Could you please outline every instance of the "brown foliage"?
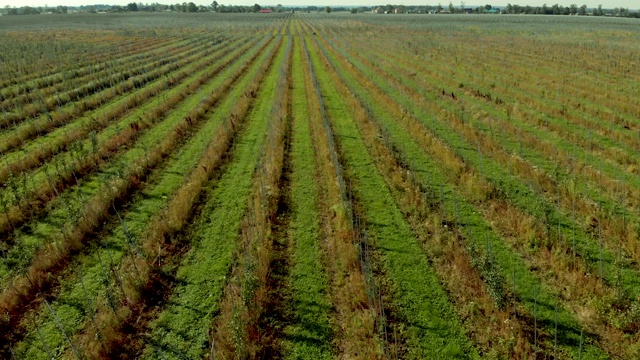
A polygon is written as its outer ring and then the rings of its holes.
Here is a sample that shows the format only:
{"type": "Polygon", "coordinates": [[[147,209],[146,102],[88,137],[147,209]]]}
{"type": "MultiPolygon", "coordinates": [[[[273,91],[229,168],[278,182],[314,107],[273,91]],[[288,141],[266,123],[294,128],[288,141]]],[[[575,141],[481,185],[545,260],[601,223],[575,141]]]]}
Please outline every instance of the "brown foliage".
{"type": "MultiPolygon", "coordinates": [[[[387,97],[366,78],[361,75],[356,75],[360,81],[367,85],[369,91],[380,96],[379,102],[384,104],[391,111],[395,111],[399,123],[403,124],[412,135],[418,144],[431,154],[446,169],[458,169],[450,172],[450,181],[455,184],[467,198],[474,199],[486,218],[505,239],[520,253],[526,254],[525,260],[533,268],[550,269],[545,280],[561,291],[567,296],[563,298],[587,328],[601,336],[603,346],[613,353],[622,351],[618,345],[624,337],[620,329],[611,326],[606,318],[594,316],[599,312],[591,300],[596,293],[608,299],[615,298],[613,288],[604,284],[603,280],[590,274],[580,259],[575,258],[565,242],[543,242],[547,235],[541,224],[529,215],[516,208],[505,199],[495,196],[496,192],[492,185],[484,179],[455,155],[424,129],[418,120],[404,113],[400,107],[391,99],[387,97]],[[530,247],[535,247],[539,250],[534,253],[530,252],[530,247]],[[538,247],[542,242],[544,246],[538,247]]],[[[458,132],[469,138],[471,143],[480,143],[486,153],[495,158],[502,159],[499,147],[450,113],[446,113],[446,118],[458,132]]],[[[529,170],[526,173],[530,179],[539,179],[539,184],[553,184],[553,181],[545,180],[546,175],[520,159],[517,159],[517,164],[529,170]]],[[[421,103],[419,94],[406,90],[405,94],[414,98],[417,103],[421,103]]],[[[573,201],[576,197],[568,194],[563,196],[564,201],[573,201]]],[[[387,75],[390,83],[397,81],[387,75]]],[[[405,85],[396,83],[397,87],[401,88],[405,85]]]]}
{"type": "MultiPolygon", "coordinates": [[[[167,99],[160,105],[145,113],[143,117],[132,126],[124,129],[119,133],[105,142],[97,151],[75,161],[70,167],[66,167],[37,190],[28,194],[19,204],[10,208],[5,217],[0,218],[0,230],[7,233],[12,228],[18,226],[46,209],[45,204],[55,198],[59,192],[72,185],[97,169],[102,164],[108,163],[111,157],[123,150],[125,146],[138,138],[138,133],[148,129],[163,119],[169,111],[188,96],[192,94],[204,83],[239,57],[242,53],[238,52],[235,56],[209,70],[181,92],[167,99]]],[[[165,88],[164,84],[147,89],[139,96],[131,96],[125,103],[92,122],[92,128],[80,128],[73,132],[67,133],[58,141],[47,147],[43,147],[33,151],[23,158],[0,170],[0,180],[14,174],[36,166],[57,153],[73,142],[84,137],[89,133],[108,125],[111,121],[125,114],[132,108],[157,95],[165,88]]],[[[176,81],[187,78],[193,68],[170,77],[176,81]]],[[[202,61],[198,66],[203,68],[211,64],[202,61]]],[[[215,58],[224,57],[224,53],[215,58]]]]}
{"type": "MultiPolygon", "coordinates": [[[[261,358],[275,355],[279,349],[272,326],[264,321],[266,316],[275,316],[267,311],[279,311],[275,294],[283,289],[276,288],[281,285],[274,274],[287,269],[274,269],[275,265],[286,267],[286,246],[277,244],[279,231],[277,216],[286,216],[286,214],[277,214],[278,204],[281,200],[286,151],[288,144],[287,130],[289,126],[290,74],[291,51],[289,46],[281,69],[284,71],[278,80],[269,121],[268,132],[269,136],[263,148],[260,163],[255,174],[252,194],[243,219],[239,249],[235,257],[237,266],[233,270],[220,306],[221,311],[212,330],[212,338],[215,345],[215,358],[227,359],[240,357],[261,358]],[[250,292],[242,288],[243,280],[247,277],[255,278],[255,286],[250,293],[251,299],[239,295],[250,292]],[[255,269],[251,266],[245,264],[255,264],[255,269]],[[238,337],[242,340],[237,344],[238,337]],[[275,250],[281,246],[285,248],[275,250]]],[[[250,94],[255,96],[257,89],[252,89],[250,94]]]]}
{"type": "MultiPolygon", "coordinates": [[[[123,353],[135,354],[141,344],[125,341],[127,332],[146,326],[150,309],[145,306],[155,299],[144,295],[154,293],[159,289],[169,289],[171,285],[162,279],[158,271],[162,263],[171,261],[173,255],[178,255],[184,250],[183,246],[177,246],[176,237],[185,227],[192,216],[196,201],[201,196],[205,184],[216,172],[225,160],[234,137],[241,127],[254,99],[246,96],[240,99],[205,151],[199,162],[183,185],[173,197],[165,210],[149,225],[147,233],[142,241],[142,245],[145,255],[143,259],[133,254],[124,259],[122,276],[129,301],[121,304],[117,313],[127,314],[121,317],[116,316],[108,306],[101,306],[96,311],[104,321],[104,334],[112,334],[101,339],[96,338],[91,330],[85,327],[85,331],[78,336],[78,341],[88,358],[109,358],[112,350],[118,348],[123,353]],[[90,351],[99,348],[105,349],[95,353],[90,351]],[[135,272],[132,265],[135,261],[135,272]]],[[[261,50],[268,46],[266,42],[254,57],[237,70],[223,85],[207,98],[205,110],[213,107],[257,57],[261,50]]],[[[195,109],[187,115],[194,122],[205,120],[206,111],[195,109]]],[[[248,89],[255,91],[260,85],[265,71],[260,71],[256,79],[250,84],[248,89]]],[[[179,122],[176,134],[182,129],[190,125],[188,121],[179,122]]],[[[263,70],[269,66],[275,53],[276,45],[271,56],[263,65],[263,70]]]]}
{"type": "MultiPolygon", "coordinates": [[[[148,152],[145,157],[139,159],[129,167],[129,172],[121,178],[115,179],[88,201],[83,211],[83,217],[70,229],[63,229],[60,241],[54,241],[37,252],[25,275],[14,278],[12,288],[8,289],[0,295],[0,308],[7,317],[8,321],[0,323],[0,329],[11,329],[17,327],[25,309],[29,308],[40,293],[46,293],[55,282],[59,281],[52,275],[57,273],[67,265],[68,261],[85,247],[87,242],[91,240],[95,230],[110,217],[110,209],[128,201],[142,181],[169,155],[185,136],[192,132],[186,130],[193,126],[186,121],[180,121],[162,141],[148,152]]],[[[118,136],[108,140],[98,154],[84,159],[82,164],[87,168],[95,166],[95,162],[107,160],[109,154],[128,142],[138,131],[130,127],[124,129],[118,136]]],[[[146,116],[139,126],[152,126],[151,120],[157,121],[166,115],[170,109],[188,95],[182,92],[146,116]]],[[[235,76],[228,79],[224,85],[207,99],[205,106],[213,107],[224,93],[246,68],[242,66],[235,76]]],[[[189,115],[192,119],[203,120],[205,114],[196,108],[189,115]]],[[[194,92],[199,85],[191,84],[188,91],[194,92]]],[[[226,62],[213,70],[213,74],[226,66],[226,62]]],[[[0,333],[9,335],[12,331],[2,331],[0,333]]],[[[208,153],[213,159],[215,154],[208,153]]]]}
{"type": "Polygon", "coordinates": [[[317,179],[320,188],[319,207],[322,225],[324,260],[331,285],[331,296],[336,312],[334,320],[336,329],[335,344],[344,358],[369,359],[382,357],[376,330],[376,310],[369,307],[365,281],[361,268],[357,244],[357,237],[347,213],[348,205],[343,203],[340,186],[336,180],[340,169],[335,168],[331,158],[328,133],[323,129],[320,106],[316,98],[313,79],[305,73],[305,80],[310,118],[310,125],[316,157],[317,179]]]}

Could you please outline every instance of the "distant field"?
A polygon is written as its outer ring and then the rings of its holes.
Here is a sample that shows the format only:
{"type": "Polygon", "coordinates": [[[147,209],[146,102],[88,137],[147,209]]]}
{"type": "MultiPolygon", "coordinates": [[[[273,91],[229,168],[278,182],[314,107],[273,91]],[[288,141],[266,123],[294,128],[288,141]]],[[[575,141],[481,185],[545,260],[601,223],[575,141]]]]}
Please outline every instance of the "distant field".
{"type": "Polygon", "coordinates": [[[206,359],[275,358],[306,359],[457,359],[640,359],[640,29],[637,20],[598,17],[481,15],[209,14],[99,14],[1,17],[0,31],[0,359],[206,359]]]}

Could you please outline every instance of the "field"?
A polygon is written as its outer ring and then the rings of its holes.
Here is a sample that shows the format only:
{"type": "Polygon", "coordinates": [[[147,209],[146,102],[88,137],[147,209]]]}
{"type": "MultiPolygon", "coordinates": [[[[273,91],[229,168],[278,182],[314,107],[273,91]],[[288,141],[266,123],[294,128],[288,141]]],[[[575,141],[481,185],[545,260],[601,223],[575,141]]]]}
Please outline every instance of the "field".
{"type": "Polygon", "coordinates": [[[640,359],[640,76],[637,20],[628,19],[556,16],[310,14],[84,14],[1,18],[0,34],[0,359],[205,359],[277,358],[296,359],[640,359]]]}

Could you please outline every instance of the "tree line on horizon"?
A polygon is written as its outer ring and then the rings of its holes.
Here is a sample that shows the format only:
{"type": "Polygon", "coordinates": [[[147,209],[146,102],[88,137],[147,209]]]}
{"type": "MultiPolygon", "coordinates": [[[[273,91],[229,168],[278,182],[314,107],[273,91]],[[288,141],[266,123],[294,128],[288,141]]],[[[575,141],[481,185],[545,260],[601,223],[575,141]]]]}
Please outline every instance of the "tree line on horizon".
{"type": "Polygon", "coordinates": [[[567,6],[556,4],[549,6],[545,4],[541,6],[518,5],[509,3],[505,8],[496,8],[489,4],[473,8],[465,6],[464,0],[456,7],[451,1],[446,8],[440,3],[434,6],[428,5],[410,6],[389,4],[367,7],[332,7],[326,6],[286,7],[281,4],[274,6],[262,6],[257,3],[249,6],[239,5],[224,5],[214,1],[209,5],[197,5],[193,2],[186,2],[173,4],[147,3],[130,3],[125,6],[115,5],[92,5],[76,7],[59,6],[53,7],[33,7],[25,6],[16,8],[8,5],[4,8],[4,15],[67,14],[71,12],[84,12],[88,13],[107,12],[113,13],[132,12],[181,12],[256,13],[262,10],[270,10],[274,12],[294,11],[313,12],[346,12],[357,13],[374,12],[388,14],[423,14],[427,13],[436,14],[459,14],[463,13],[492,14],[562,15],[595,16],[607,16],[640,18],[640,11],[631,11],[627,8],[618,7],[604,10],[601,4],[591,9],[584,4],[580,6],[574,4],[567,6]]]}
{"type": "Polygon", "coordinates": [[[363,7],[350,9],[352,13],[358,13],[370,11],[387,14],[420,13],[445,14],[457,14],[468,13],[485,14],[489,13],[494,14],[517,14],[540,15],[568,15],[593,16],[640,17],[640,12],[633,12],[626,8],[603,9],[601,4],[594,8],[590,8],[585,4],[578,6],[576,3],[569,6],[563,6],[558,4],[537,6],[510,4],[503,8],[496,8],[489,4],[483,6],[471,7],[466,7],[463,0],[459,6],[455,6],[451,1],[446,8],[440,3],[435,6],[419,6],[391,5],[391,4],[375,6],[371,8],[363,7]]]}

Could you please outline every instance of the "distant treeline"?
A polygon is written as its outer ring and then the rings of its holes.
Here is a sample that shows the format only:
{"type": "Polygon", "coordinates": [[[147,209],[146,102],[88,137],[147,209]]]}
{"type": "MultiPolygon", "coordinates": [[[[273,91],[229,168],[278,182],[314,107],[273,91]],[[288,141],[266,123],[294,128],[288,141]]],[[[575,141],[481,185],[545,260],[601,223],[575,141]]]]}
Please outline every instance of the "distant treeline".
{"type": "Polygon", "coordinates": [[[331,7],[325,6],[285,7],[280,4],[273,6],[262,6],[257,3],[251,6],[225,5],[214,1],[210,5],[206,6],[188,2],[178,3],[169,5],[156,3],[146,4],[132,2],[125,6],[113,5],[95,5],[75,7],[60,6],[54,7],[32,7],[26,6],[17,8],[8,6],[4,8],[4,15],[68,14],[66,13],[85,12],[91,13],[104,12],[118,13],[123,12],[208,12],[231,13],[256,13],[262,10],[269,10],[275,12],[293,11],[312,12],[343,12],[360,13],[371,12],[381,14],[441,14],[464,13],[493,14],[521,14],[546,15],[609,16],[640,18],[640,11],[633,12],[626,8],[603,9],[601,5],[596,8],[590,8],[585,5],[579,6],[575,4],[564,6],[556,4],[551,6],[544,5],[540,6],[518,5],[509,4],[503,8],[495,8],[490,4],[473,8],[465,6],[464,0],[459,6],[455,6],[450,2],[447,7],[440,4],[433,6],[382,5],[370,7],[331,7]]]}
{"type": "Polygon", "coordinates": [[[41,14],[46,12],[49,13],[53,13],[64,14],[68,13],[68,6],[58,6],[54,8],[47,8],[46,11],[41,7],[38,8],[26,6],[17,8],[7,5],[4,9],[4,15],[34,15],[41,14]]]}
{"type": "Polygon", "coordinates": [[[568,15],[591,16],[605,16],[632,17],[636,18],[640,17],[640,12],[632,12],[627,8],[603,9],[601,5],[596,8],[590,8],[585,5],[579,6],[575,4],[566,7],[558,4],[550,6],[545,4],[541,6],[517,5],[508,4],[505,8],[498,8],[488,4],[483,6],[473,7],[466,7],[464,1],[457,7],[450,1],[447,7],[440,4],[433,6],[419,6],[391,5],[391,4],[375,6],[370,8],[366,7],[356,8],[351,9],[352,13],[366,12],[370,11],[383,14],[412,13],[448,14],[461,13],[494,14],[520,14],[543,15],[568,15]]]}
{"type": "Polygon", "coordinates": [[[575,4],[566,7],[561,5],[556,4],[551,6],[544,5],[540,6],[534,6],[524,5],[526,6],[508,4],[502,11],[502,13],[511,14],[529,14],[552,15],[576,15],[585,16],[589,15],[594,16],[607,16],[630,17],[639,17],[639,12],[632,12],[627,8],[622,8],[618,7],[611,9],[603,9],[601,4],[596,8],[589,8],[585,5],[579,6],[579,7],[575,4]]]}
{"type": "Polygon", "coordinates": [[[209,6],[197,5],[193,2],[186,2],[173,4],[145,3],[147,4],[131,2],[125,6],[100,4],[75,7],[60,6],[54,7],[33,7],[25,6],[16,8],[16,7],[5,6],[4,10],[0,10],[0,14],[11,15],[63,14],[76,13],[113,13],[136,12],[191,12],[189,13],[202,12],[235,13],[257,13],[263,10],[268,10],[272,12],[299,11],[306,12],[331,12],[332,10],[336,12],[348,12],[351,8],[344,7],[334,7],[334,8],[322,6],[290,7],[285,7],[280,4],[273,6],[263,6],[256,4],[249,6],[220,4],[214,0],[209,6]]]}

